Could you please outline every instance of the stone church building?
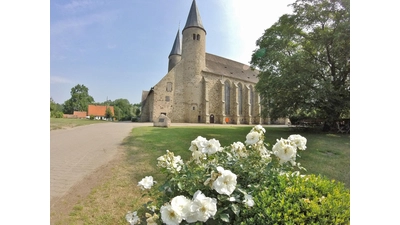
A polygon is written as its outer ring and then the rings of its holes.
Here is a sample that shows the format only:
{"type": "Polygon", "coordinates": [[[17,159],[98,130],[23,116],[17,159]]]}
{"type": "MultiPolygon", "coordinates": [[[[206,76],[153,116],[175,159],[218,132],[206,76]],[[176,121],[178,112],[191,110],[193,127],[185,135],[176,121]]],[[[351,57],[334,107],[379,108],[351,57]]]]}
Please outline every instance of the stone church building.
{"type": "Polygon", "coordinates": [[[193,0],[185,26],[182,31],[182,38],[179,29],[169,56],[168,73],[153,87],[148,91],[142,91],[142,107],[141,122],[154,122],[162,114],[166,115],[173,122],[182,123],[257,124],[265,122],[260,116],[261,110],[259,94],[255,90],[255,86],[258,81],[258,71],[252,69],[247,65],[212,54],[206,53],[206,30],[202,23],[199,11],[195,0],[193,0]]]}

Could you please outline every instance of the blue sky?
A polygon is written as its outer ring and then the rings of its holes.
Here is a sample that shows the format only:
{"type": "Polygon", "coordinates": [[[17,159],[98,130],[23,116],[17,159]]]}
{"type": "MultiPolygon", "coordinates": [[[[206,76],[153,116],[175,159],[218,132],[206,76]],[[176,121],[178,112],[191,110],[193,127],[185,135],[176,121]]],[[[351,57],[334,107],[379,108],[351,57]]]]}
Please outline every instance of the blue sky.
{"type": "MultiPolygon", "coordinates": [[[[50,5],[50,96],[56,102],[61,104],[71,97],[70,92],[71,88],[78,84],[83,84],[89,88],[89,93],[97,103],[120,98],[128,99],[131,104],[140,103],[142,90],[148,90],[158,82],[167,73],[168,59],[178,28],[183,29],[193,0],[116,0],[112,1],[94,0],[51,0],[50,5]]],[[[196,0],[203,24],[207,32],[206,41],[206,52],[247,64],[251,58],[252,51],[256,48],[255,41],[262,35],[263,31],[277,21],[281,15],[293,12],[289,6],[294,0],[267,1],[263,0],[196,0]]]]}

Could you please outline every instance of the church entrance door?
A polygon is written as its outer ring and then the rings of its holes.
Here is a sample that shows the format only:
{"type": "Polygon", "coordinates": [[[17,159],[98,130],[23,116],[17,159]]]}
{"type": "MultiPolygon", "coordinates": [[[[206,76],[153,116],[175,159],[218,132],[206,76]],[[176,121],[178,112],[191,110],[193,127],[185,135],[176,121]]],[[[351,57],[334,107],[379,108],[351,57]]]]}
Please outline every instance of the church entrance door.
{"type": "Polygon", "coordinates": [[[212,113],[210,116],[210,123],[214,123],[214,115],[212,113]]]}

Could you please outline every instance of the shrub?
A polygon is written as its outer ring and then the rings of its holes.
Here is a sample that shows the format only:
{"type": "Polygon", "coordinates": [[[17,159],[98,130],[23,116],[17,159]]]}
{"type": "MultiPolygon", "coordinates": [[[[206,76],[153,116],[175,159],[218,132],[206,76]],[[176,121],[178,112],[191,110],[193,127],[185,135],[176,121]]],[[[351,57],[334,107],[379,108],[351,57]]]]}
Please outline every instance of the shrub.
{"type": "Polygon", "coordinates": [[[94,120],[94,115],[90,115],[89,119],[90,117],[90,120],[94,120]]]}
{"type": "Polygon", "coordinates": [[[62,112],[58,111],[54,111],[52,112],[51,113],[51,117],[54,118],[63,118],[63,114],[64,115],[62,112]]]}
{"type": "Polygon", "coordinates": [[[263,184],[264,188],[253,196],[255,204],[252,209],[244,209],[241,214],[241,220],[240,224],[294,224],[298,225],[305,224],[317,224],[321,225],[326,224],[334,224],[338,225],[350,224],[350,193],[343,183],[332,181],[324,177],[313,175],[301,176],[293,174],[291,175],[281,175],[272,176],[263,184]]]}

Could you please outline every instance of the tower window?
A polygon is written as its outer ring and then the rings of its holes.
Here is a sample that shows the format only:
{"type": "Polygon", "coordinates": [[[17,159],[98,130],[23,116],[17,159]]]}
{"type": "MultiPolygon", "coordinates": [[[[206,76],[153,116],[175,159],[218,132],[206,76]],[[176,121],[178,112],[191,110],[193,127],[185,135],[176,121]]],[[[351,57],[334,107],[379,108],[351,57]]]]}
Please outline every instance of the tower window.
{"type": "Polygon", "coordinates": [[[171,92],[172,90],[172,82],[168,82],[167,85],[166,90],[167,92],[171,92]]]}
{"type": "Polygon", "coordinates": [[[196,40],[196,34],[193,34],[193,40],[196,40]]]}
{"type": "Polygon", "coordinates": [[[200,40],[200,36],[201,35],[197,34],[197,40],[200,40]]]}
{"type": "Polygon", "coordinates": [[[170,96],[165,96],[165,101],[169,102],[170,100],[170,96]]]}

